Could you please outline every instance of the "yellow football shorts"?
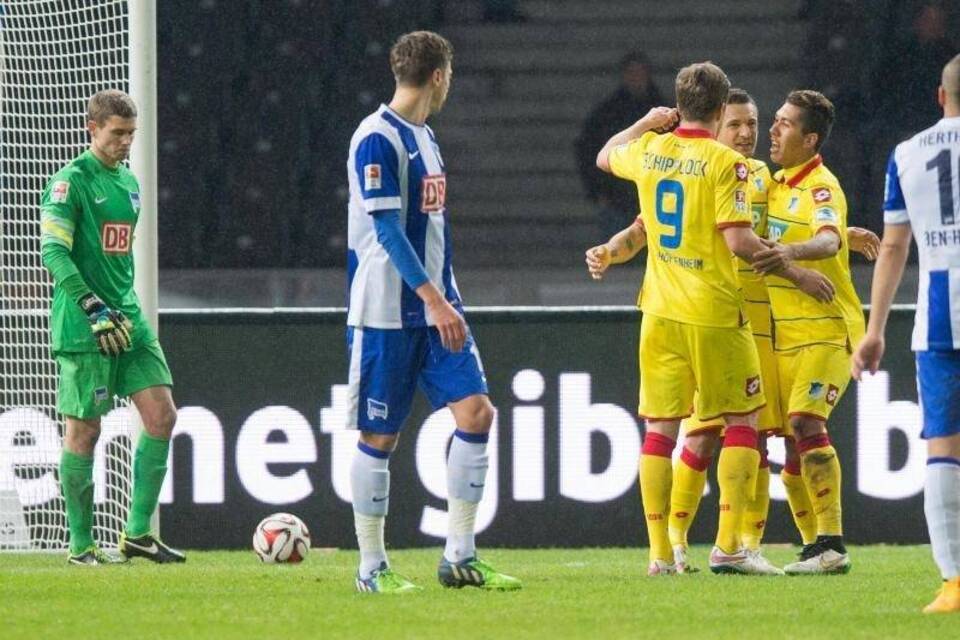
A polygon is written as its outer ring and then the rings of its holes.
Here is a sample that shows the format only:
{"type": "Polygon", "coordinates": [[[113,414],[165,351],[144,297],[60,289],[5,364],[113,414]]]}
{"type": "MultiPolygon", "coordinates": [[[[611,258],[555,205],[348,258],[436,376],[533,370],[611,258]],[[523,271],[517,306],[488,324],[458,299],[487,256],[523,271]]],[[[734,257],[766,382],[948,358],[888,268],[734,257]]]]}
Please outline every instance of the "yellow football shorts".
{"type": "MultiPolygon", "coordinates": [[[[783,419],[780,407],[779,386],[779,377],[776,356],[774,352],[771,339],[766,336],[758,336],[754,333],[754,339],[757,349],[760,365],[762,387],[768,403],[758,413],[758,431],[767,432],[772,435],[782,431],[783,419]]],[[[725,425],[722,417],[712,420],[705,421],[698,419],[696,415],[692,415],[682,421],[681,428],[684,434],[690,435],[709,430],[723,429],[725,425]]]]}
{"type": "Polygon", "coordinates": [[[850,354],[846,348],[830,345],[810,345],[796,350],[777,352],[776,354],[780,385],[780,401],[785,431],[789,431],[789,415],[805,415],[827,420],[848,385],[850,378],[850,354]]]}
{"type": "Polygon", "coordinates": [[[725,414],[750,414],[766,403],[761,384],[759,359],[749,323],[737,328],[708,327],[678,322],[645,313],[641,323],[639,354],[640,384],[638,414],[648,420],[671,420],[683,418],[695,413],[700,420],[713,420],[725,414]]]}

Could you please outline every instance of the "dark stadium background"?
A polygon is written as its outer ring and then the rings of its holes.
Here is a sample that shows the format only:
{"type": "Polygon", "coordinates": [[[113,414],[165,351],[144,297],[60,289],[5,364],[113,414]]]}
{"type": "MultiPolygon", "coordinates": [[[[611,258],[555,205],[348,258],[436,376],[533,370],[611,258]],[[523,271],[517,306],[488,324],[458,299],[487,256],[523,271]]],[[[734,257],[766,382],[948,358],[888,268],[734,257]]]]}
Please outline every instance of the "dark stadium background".
{"type": "MultiPolygon", "coordinates": [[[[887,0],[812,0],[662,3],[609,0],[437,1],[167,0],[158,3],[160,308],[343,306],[345,289],[346,161],[348,140],[358,122],[392,94],[387,52],[396,35],[415,28],[435,29],[451,39],[455,48],[453,89],[446,109],[432,120],[447,164],[457,277],[468,305],[632,305],[642,274],[642,262],[612,270],[600,285],[589,280],[583,267],[583,250],[605,239],[595,205],[586,199],[573,148],[591,109],[618,87],[620,58],[631,49],[645,51],[661,94],[672,97],[672,78],[681,65],[710,58],[756,98],[760,111],[759,158],[767,158],[767,127],[789,89],[818,88],[834,100],[839,116],[823,157],[840,178],[850,204],[850,223],[882,231],[880,210],[885,160],[895,143],[939,118],[934,95],[941,66],[957,50],[960,4],[887,0]]],[[[270,510],[291,510],[321,528],[320,544],[352,546],[348,503],[335,496],[330,478],[330,434],[320,432],[322,410],[330,406],[334,386],[346,381],[341,318],[336,313],[208,315],[161,312],[161,332],[177,383],[177,403],[209,410],[223,431],[223,503],[197,504],[195,442],[185,435],[174,442],[173,503],[162,506],[164,529],[175,544],[179,523],[203,522],[210,539],[189,538],[192,546],[244,546],[254,523],[270,510]],[[237,438],[251,415],[268,406],[289,407],[311,425],[317,458],[307,463],[265,465],[279,479],[305,469],[313,491],[296,502],[265,503],[253,497],[238,476],[237,438]]],[[[635,487],[616,499],[591,505],[558,494],[559,375],[589,373],[593,400],[634,412],[636,315],[622,309],[597,315],[478,315],[471,319],[488,369],[493,400],[501,408],[497,519],[483,535],[487,543],[512,546],[643,543],[635,487]],[[528,367],[544,375],[545,501],[519,502],[511,499],[512,409],[521,404],[511,393],[512,376],[528,367]]],[[[864,392],[853,384],[835,413],[833,434],[844,461],[848,537],[855,542],[919,542],[925,539],[919,490],[895,486],[919,450],[912,358],[906,353],[911,315],[902,309],[894,316],[887,401],[861,407],[864,392]]],[[[423,506],[444,507],[417,479],[416,429],[430,414],[420,402],[393,465],[397,482],[389,536],[397,546],[434,544],[417,526],[423,506]]],[[[773,501],[768,540],[788,541],[795,535],[782,501],[773,501]]],[[[591,438],[591,468],[599,474],[610,461],[609,442],[595,433],[591,438]]],[[[706,541],[715,523],[714,497],[707,497],[695,528],[697,541],[706,541]]],[[[870,265],[857,257],[853,273],[861,298],[868,302],[870,265]]],[[[897,301],[912,304],[916,295],[916,272],[908,270],[897,301]]],[[[282,445],[287,435],[279,424],[266,441],[282,445]]]]}

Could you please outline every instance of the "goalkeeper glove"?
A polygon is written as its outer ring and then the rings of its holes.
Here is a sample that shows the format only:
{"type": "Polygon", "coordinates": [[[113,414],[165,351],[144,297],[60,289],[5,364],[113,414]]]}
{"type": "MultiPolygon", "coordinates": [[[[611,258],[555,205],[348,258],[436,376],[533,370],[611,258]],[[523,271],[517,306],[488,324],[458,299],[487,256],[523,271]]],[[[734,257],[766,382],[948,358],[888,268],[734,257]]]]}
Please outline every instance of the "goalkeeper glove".
{"type": "Polygon", "coordinates": [[[94,338],[101,353],[106,356],[117,356],[121,353],[130,349],[132,324],[122,312],[108,308],[104,302],[93,293],[89,293],[80,299],[78,303],[88,318],[94,338]]]}

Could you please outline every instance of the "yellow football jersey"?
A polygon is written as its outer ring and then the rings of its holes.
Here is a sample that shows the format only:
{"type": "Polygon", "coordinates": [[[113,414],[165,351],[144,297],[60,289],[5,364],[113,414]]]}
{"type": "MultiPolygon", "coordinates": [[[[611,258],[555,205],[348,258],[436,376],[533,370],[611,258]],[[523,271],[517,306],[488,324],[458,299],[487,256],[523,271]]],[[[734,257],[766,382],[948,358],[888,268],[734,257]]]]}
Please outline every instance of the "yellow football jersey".
{"type": "Polygon", "coordinates": [[[648,253],[644,280],[638,304],[643,312],[684,323],[717,327],[736,327],[745,323],[740,290],[732,255],[720,231],[727,226],[751,226],[747,184],[749,169],[743,156],[718,142],[705,130],[679,128],[670,134],[660,135],[650,132],[611,151],[609,162],[613,175],[634,181],[638,187],[641,215],[647,235],[648,253]]]}
{"type": "Polygon", "coordinates": [[[777,351],[791,350],[814,344],[831,344],[851,349],[856,347],[864,333],[864,321],[860,302],[852,282],[849,264],[849,251],[846,240],[847,226],[847,206],[844,194],[837,179],[822,163],[818,154],[805,165],[777,172],[768,189],[768,238],[786,243],[801,243],[811,239],[823,229],[831,228],[841,237],[841,248],[833,258],[810,261],[798,261],[797,265],[818,271],[829,278],[837,293],[831,303],[822,303],[803,293],[793,283],[774,275],[766,277],[774,324],[774,346],[777,351]]]}
{"type": "MultiPolygon", "coordinates": [[[[763,276],[756,273],[750,264],[739,258],[735,258],[736,266],[748,317],[751,323],[753,335],[772,337],[767,286],[763,276]]],[[[753,230],[758,236],[767,237],[767,192],[771,177],[769,169],[763,161],[752,158],[747,160],[750,171],[748,182],[748,197],[751,209],[753,230]]]]}

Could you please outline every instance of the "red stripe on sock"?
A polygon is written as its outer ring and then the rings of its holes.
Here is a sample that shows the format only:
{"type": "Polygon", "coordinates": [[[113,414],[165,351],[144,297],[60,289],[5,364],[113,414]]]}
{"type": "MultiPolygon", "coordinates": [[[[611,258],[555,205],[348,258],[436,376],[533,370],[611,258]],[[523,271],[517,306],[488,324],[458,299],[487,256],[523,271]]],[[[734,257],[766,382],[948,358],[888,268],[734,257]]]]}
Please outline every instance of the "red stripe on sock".
{"type": "Polygon", "coordinates": [[[764,468],[769,468],[770,466],[766,450],[761,450],[760,455],[759,468],[763,469],[764,468]]]}
{"type": "Polygon", "coordinates": [[[785,465],[783,472],[791,475],[800,476],[802,472],[799,460],[788,460],[785,465]]]}
{"type": "Polygon", "coordinates": [[[728,426],[725,432],[723,446],[724,448],[731,447],[741,447],[757,449],[758,437],[757,431],[747,426],[728,426]]]}
{"type": "Polygon", "coordinates": [[[668,437],[658,433],[652,432],[648,432],[644,439],[641,453],[644,455],[652,455],[670,458],[675,447],[676,441],[668,437]]]}
{"type": "Polygon", "coordinates": [[[711,457],[701,457],[684,446],[680,457],[681,461],[694,470],[702,472],[707,470],[711,462],[711,457]]]}
{"type": "Polygon", "coordinates": [[[831,444],[828,433],[820,433],[820,434],[799,440],[796,445],[797,451],[801,455],[813,449],[829,447],[831,444]]]}

